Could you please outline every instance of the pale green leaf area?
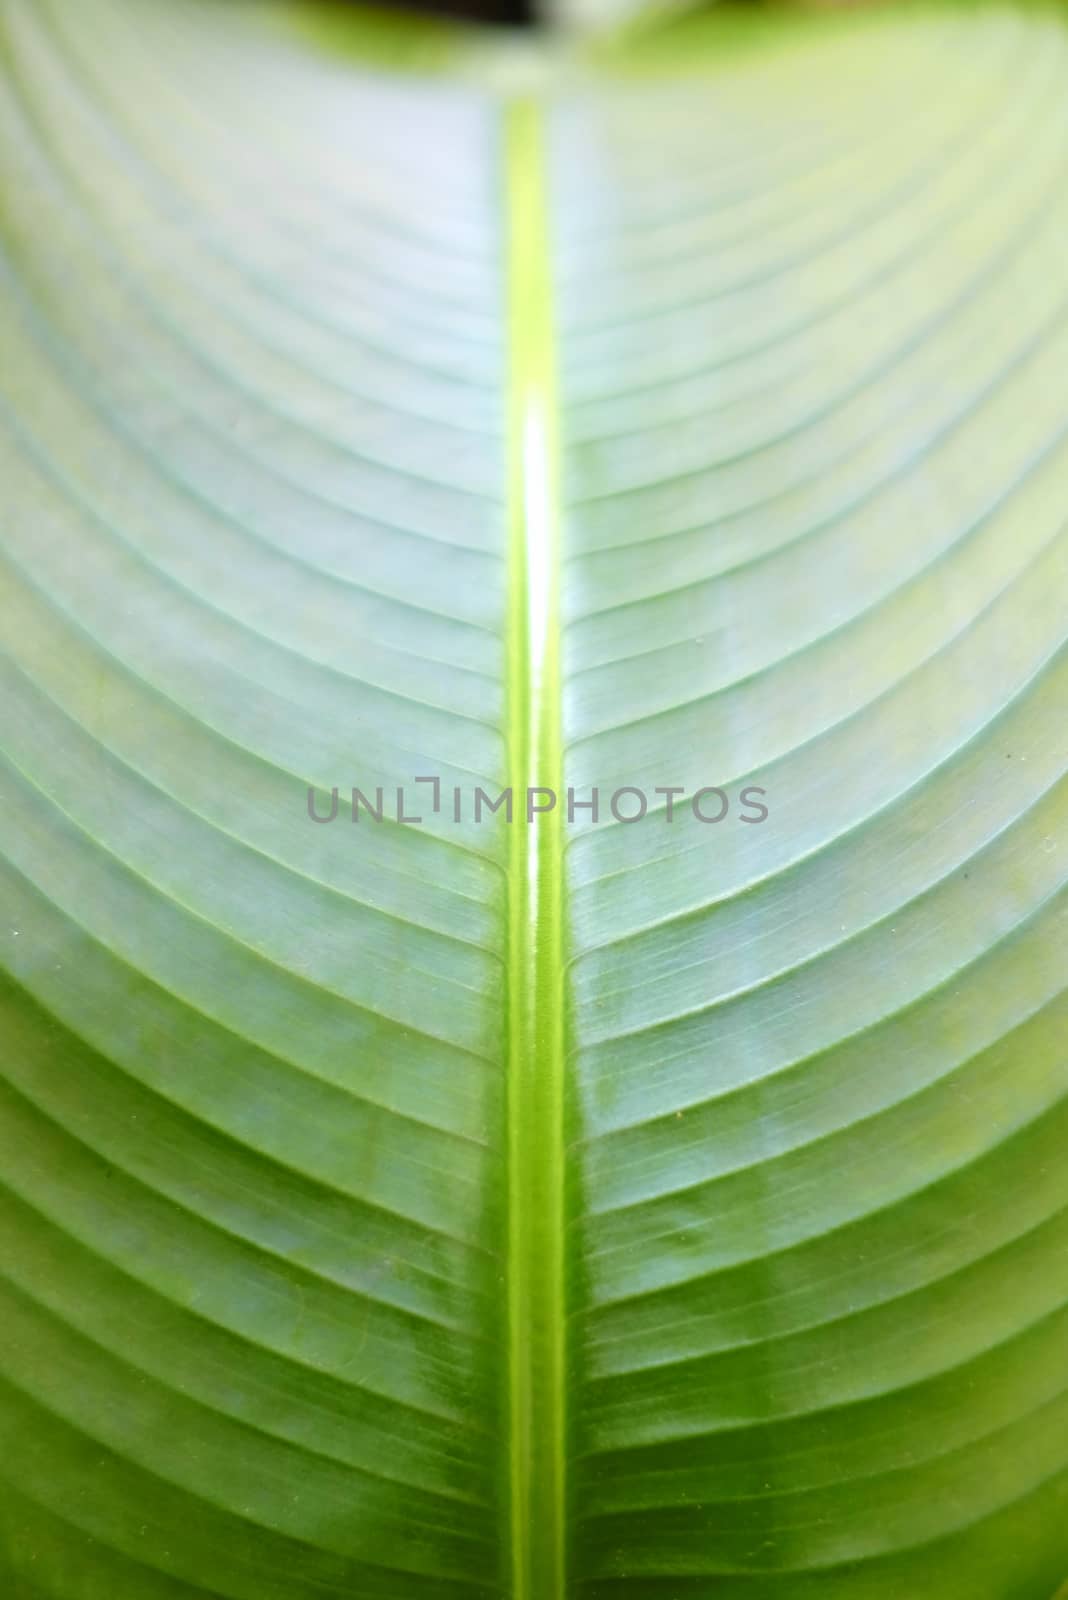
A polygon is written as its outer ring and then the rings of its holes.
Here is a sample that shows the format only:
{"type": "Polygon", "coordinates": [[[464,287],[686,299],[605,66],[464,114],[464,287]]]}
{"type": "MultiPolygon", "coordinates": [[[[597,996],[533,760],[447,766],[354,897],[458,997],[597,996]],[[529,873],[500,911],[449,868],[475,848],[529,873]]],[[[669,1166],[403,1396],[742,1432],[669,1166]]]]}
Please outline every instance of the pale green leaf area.
{"type": "Polygon", "coordinates": [[[1049,1600],[1068,1571],[1068,1101],[1064,812],[1068,476],[1068,34],[1055,12],[930,7],[844,17],[706,16],[584,49],[494,43],[470,30],[221,0],[0,0],[0,498],[3,775],[0,1030],[0,1598],[49,1600],[1049,1600]],[[472,819],[471,793],[536,784],[602,793],[601,818],[472,819]],[[621,788],[725,789],[730,813],[711,825],[657,797],[640,823],[617,822],[607,802],[621,788]],[[385,820],[350,819],[350,788],[384,792],[385,820]],[[335,822],[309,820],[308,789],[342,791],[335,822]],[[742,821],[745,787],[763,789],[767,820],[742,821]],[[398,785],[421,823],[395,820],[398,785]]]}

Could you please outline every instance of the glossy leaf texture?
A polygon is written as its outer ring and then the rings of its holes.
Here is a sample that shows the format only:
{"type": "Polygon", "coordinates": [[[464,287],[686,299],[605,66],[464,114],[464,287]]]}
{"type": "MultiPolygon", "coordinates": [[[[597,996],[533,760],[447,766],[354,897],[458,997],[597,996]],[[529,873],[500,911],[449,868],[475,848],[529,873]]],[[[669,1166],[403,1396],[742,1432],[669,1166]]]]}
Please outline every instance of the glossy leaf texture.
{"type": "Polygon", "coordinates": [[[700,20],[542,84],[509,147],[510,81],[484,47],[432,46],[434,76],[386,70],[285,6],[202,0],[0,0],[0,421],[3,797],[0,1179],[0,1574],[14,1600],[707,1600],[1049,1600],[1068,1570],[1068,1280],[1064,826],[1068,473],[1068,36],[1057,17],[1005,9],[916,11],[802,24],[700,20]],[[470,794],[526,781],[600,793],[600,820],[473,821],[470,794]],[[566,1485],[566,1578],[515,1553],[557,1540],[552,1497],[522,1466],[566,1485]],[[622,787],[652,799],[640,824],[618,822],[608,801],[622,787]],[[553,674],[538,681],[536,605],[553,624],[553,674]],[[515,418],[525,392],[544,409],[541,455],[515,418]],[[529,864],[563,889],[560,917],[527,889],[529,864]],[[722,788],[728,815],[698,822],[687,797],[722,788]],[[540,188],[545,175],[544,237],[514,216],[540,188]],[[559,1241],[542,1185],[565,1182],[559,1241]],[[539,1086],[559,1066],[564,1127],[539,1086]],[[353,785],[385,813],[350,820],[353,785]],[[514,1026],[528,959],[534,1015],[514,1026]],[[669,823],[657,787],[685,791],[669,823]]]}
{"type": "Polygon", "coordinates": [[[3,6],[3,412],[5,708],[4,1268],[3,1307],[5,1565],[18,1595],[308,1600],[325,1595],[464,1597],[497,1590],[502,1100],[500,975],[506,911],[499,833],[345,820],[352,784],[371,798],[418,773],[501,780],[504,761],[499,269],[492,109],[467,94],[365,78],[354,95],[350,70],[248,26],[240,8],[95,3],[3,6]],[[339,785],[341,818],[331,826],[309,820],[308,785],[323,815],[339,785]]]}
{"type": "Polygon", "coordinates": [[[570,846],[574,1102],[575,1592],[603,1599],[1017,1597],[1049,1595],[1063,1575],[1068,1418],[1066,1067],[1064,844],[1065,701],[1068,156],[1067,54],[1061,25],[1000,12],[878,25],[704,82],[634,87],[573,99],[555,130],[568,480],[566,711],[571,782],[723,788],[732,808],[722,822],[605,822],[570,846]],[[748,785],[764,790],[766,821],[738,802],[748,785]]]}

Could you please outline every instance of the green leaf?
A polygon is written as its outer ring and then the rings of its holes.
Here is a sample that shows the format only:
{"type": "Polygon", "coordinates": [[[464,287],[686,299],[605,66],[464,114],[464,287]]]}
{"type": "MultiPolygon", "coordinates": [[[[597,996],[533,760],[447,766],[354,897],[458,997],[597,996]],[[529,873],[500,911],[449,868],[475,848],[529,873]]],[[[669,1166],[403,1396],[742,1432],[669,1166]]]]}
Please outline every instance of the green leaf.
{"type": "Polygon", "coordinates": [[[932,7],[838,19],[703,17],[589,54],[498,47],[462,31],[221,0],[4,0],[0,7],[0,419],[3,804],[0,1141],[0,1573],[16,1600],[990,1600],[1049,1600],[1068,1569],[1068,1088],[1064,878],[1068,37],[1053,13],[932,7]],[[555,789],[557,808],[527,821],[527,787],[555,789]],[[516,806],[474,818],[475,788],[516,806]]]}

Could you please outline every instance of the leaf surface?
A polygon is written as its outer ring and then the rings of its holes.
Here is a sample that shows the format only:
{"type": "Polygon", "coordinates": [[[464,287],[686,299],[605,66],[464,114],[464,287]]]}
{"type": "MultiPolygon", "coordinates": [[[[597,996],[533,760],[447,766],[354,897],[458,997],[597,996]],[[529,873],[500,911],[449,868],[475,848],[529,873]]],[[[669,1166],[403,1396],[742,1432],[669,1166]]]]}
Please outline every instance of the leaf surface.
{"type": "Polygon", "coordinates": [[[309,23],[289,7],[147,0],[0,3],[0,480],[3,484],[3,862],[0,1569],[15,1600],[475,1600],[706,1600],[1048,1600],[1068,1568],[1064,803],[1067,39],[1056,17],[992,8],[772,23],[700,18],[513,92],[514,66],[447,30],[410,35],[417,73],[385,68],[384,24],[309,23]],[[528,784],[557,790],[556,810],[526,822],[528,784]],[[516,807],[474,820],[476,787],[516,807]]]}

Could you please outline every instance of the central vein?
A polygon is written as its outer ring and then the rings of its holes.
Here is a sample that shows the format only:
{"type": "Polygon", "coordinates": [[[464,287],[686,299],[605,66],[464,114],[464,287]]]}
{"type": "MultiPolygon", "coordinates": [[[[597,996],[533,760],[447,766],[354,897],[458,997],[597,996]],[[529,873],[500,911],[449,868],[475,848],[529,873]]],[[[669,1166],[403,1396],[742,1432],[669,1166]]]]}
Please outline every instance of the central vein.
{"type": "Polygon", "coordinates": [[[559,449],[543,115],[534,100],[517,100],[506,110],[506,169],[508,212],[508,417],[510,578],[508,691],[511,752],[509,776],[515,803],[510,859],[508,1167],[509,1247],[508,1279],[511,1581],[514,1600],[560,1600],[564,1593],[565,1355],[564,1258],[564,1045],[561,805],[561,704],[559,650],[559,449]],[[540,785],[556,793],[556,809],[527,821],[527,790],[540,785]]]}

